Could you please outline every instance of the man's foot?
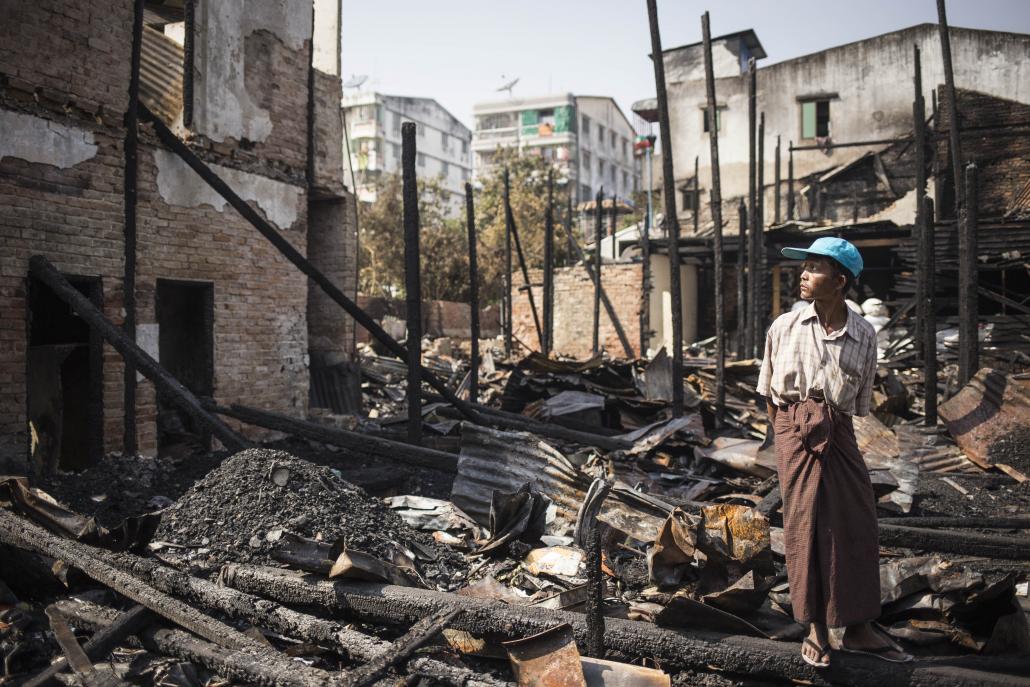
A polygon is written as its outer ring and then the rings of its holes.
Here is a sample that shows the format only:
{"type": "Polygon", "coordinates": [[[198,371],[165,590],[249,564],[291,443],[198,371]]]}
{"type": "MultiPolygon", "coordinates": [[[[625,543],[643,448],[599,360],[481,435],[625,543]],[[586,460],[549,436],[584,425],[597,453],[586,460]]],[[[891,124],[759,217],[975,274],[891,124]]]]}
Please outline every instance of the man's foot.
{"type": "Polygon", "coordinates": [[[801,656],[806,663],[816,668],[825,668],[829,666],[829,659],[830,649],[827,629],[825,625],[817,623],[811,623],[809,633],[802,643],[801,656]]]}
{"type": "Polygon", "coordinates": [[[912,661],[912,656],[904,652],[899,645],[895,642],[883,631],[878,629],[870,622],[865,622],[847,627],[840,643],[840,650],[846,652],[873,656],[889,662],[902,663],[912,661]]]}

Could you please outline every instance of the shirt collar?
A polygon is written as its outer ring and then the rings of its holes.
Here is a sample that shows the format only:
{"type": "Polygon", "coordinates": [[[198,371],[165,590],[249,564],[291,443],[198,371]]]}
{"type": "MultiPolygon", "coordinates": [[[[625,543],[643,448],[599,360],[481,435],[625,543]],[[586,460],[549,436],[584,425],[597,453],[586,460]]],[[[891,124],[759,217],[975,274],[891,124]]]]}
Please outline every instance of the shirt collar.
{"type": "MultiPolygon", "coordinates": [[[[842,330],[837,330],[829,338],[838,338],[845,335],[850,335],[853,339],[858,340],[855,333],[856,329],[853,319],[859,316],[852,308],[845,304],[847,312],[847,320],[842,330]]],[[[814,318],[818,321],[818,315],[814,306],[814,301],[809,301],[807,305],[801,312],[800,322],[806,322],[814,318]]]]}

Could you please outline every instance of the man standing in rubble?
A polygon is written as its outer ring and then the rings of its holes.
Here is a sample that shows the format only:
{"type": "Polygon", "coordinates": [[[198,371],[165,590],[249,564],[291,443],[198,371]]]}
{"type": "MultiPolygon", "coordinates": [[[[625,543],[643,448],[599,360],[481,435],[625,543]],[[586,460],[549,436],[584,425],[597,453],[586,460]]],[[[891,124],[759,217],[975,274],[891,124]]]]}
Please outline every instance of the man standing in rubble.
{"type": "Polygon", "coordinates": [[[810,630],[802,645],[802,659],[816,667],[828,667],[830,650],[828,627],[846,628],[838,646],[841,651],[870,654],[896,663],[911,660],[873,621],[880,616],[878,528],[874,497],[867,468],[855,440],[852,417],[869,414],[877,358],[876,334],[872,326],[845,304],[845,295],[863,268],[863,260],[855,246],[842,238],[818,238],[808,249],[784,248],[781,253],[787,258],[804,260],[800,282],[800,297],[810,303],[800,310],[780,315],[769,328],[757,392],[766,397],[769,416],[774,432],[784,520],[785,552],[793,616],[810,630]]]}

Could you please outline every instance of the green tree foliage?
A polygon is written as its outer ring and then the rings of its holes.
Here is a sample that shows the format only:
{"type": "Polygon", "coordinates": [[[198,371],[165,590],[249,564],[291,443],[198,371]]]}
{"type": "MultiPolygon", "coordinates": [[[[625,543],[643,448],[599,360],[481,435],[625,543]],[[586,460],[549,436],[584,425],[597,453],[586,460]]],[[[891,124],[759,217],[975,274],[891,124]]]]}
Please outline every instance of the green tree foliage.
{"type": "MultiPolygon", "coordinates": [[[[503,197],[503,174],[506,166],[509,171],[513,214],[529,268],[543,268],[543,246],[549,162],[537,156],[518,156],[514,150],[499,150],[496,155],[497,166],[494,173],[482,180],[482,187],[475,194],[481,305],[498,303],[503,293],[505,261],[504,245],[505,233],[503,197]]],[[[439,179],[423,179],[419,181],[420,202],[422,292],[425,299],[467,302],[469,298],[467,232],[463,210],[448,218],[448,203],[464,206],[464,199],[451,199],[439,179]]],[[[360,291],[365,294],[398,297],[404,296],[404,260],[402,182],[399,174],[383,174],[374,182],[376,201],[362,206],[360,221],[360,291]]],[[[554,200],[555,241],[554,250],[556,265],[568,264],[569,248],[563,226],[566,216],[568,187],[557,184],[561,177],[556,170],[554,200]]],[[[513,241],[512,262],[516,285],[521,285],[522,280],[513,241]]]]}

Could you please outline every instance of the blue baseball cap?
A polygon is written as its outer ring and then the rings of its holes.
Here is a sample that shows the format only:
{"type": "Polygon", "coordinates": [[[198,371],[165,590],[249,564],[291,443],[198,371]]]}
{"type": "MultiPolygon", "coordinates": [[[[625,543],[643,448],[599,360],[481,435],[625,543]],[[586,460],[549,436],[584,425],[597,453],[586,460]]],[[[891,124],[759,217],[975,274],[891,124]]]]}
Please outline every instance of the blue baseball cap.
{"type": "Polygon", "coordinates": [[[832,258],[841,264],[857,279],[864,266],[862,257],[857,248],[847,240],[835,237],[823,237],[817,239],[806,249],[787,247],[780,250],[783,256],[791,259],[804,260],[810,255],[818,255],[832,258]]]}

